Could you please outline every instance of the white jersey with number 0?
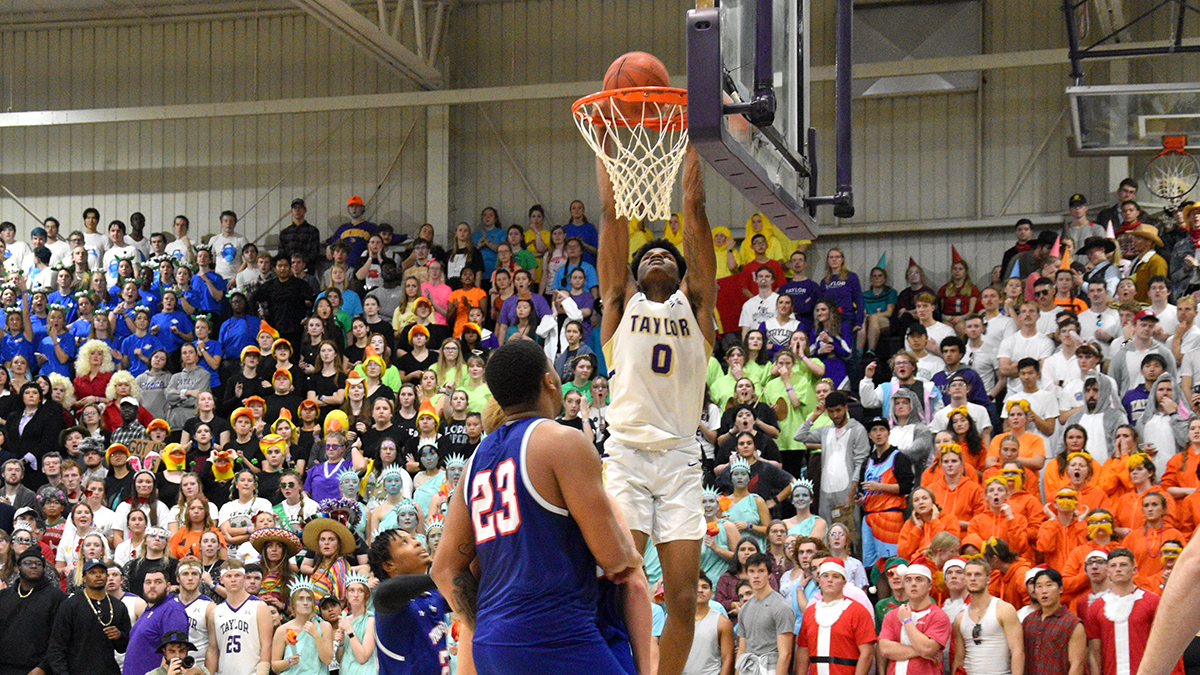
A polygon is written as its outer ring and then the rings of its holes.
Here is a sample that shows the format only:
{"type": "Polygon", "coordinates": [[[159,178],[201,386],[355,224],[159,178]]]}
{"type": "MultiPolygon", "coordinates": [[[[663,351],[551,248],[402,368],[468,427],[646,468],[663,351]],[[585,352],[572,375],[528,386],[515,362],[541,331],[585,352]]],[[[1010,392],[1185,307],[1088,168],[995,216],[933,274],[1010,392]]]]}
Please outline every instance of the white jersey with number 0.
{"type": "Polygon", "coordinates": [[[688,298],[680,289],[662,303],[651,301],[640,291],[627,302],[620,324],[605,348],[607,361],[613,373],[611,381],[611,402],[607,412],[608,428],[612,438],[629,447],[650,450],[666,450],[677,446],[685,440],[694,439],[701,414],[707,371],[707,359],[711,349],[700,329],[688,298]]]}
{"type": "Polygon", "coordinates": [[[216,605],[214,612],[214,628],[215,634],[209,637],[217,644],[219,655],[218,668],[214,675],[245,675],[255,672],[261,656],[261,649],[257,619],[257,611],[260,600],[251,595],[235,610],[226,601],[216,605]]]}

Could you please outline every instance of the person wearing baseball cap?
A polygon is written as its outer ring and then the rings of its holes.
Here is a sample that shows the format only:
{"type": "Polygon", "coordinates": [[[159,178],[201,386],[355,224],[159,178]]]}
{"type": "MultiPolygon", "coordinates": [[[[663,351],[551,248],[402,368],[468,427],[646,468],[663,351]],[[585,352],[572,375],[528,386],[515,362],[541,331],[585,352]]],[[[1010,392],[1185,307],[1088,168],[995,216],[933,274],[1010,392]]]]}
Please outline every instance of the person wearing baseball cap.
{"type": "Polygon", "coordinates": [[[810,603],[803,613],[797,637],[795,672],[807,675],[853,675],[857,672],[867,672],[873,659],[876,634],[872,614],[859,603],[848,599],[843,592],[847,583],[847,573],[844,559],[827,556],[818,568],[817,578],[822,600],[810,603]]]}
{"type": "Polygon", "coordinates": [[[1087,259],[1081,248],[1082,244],[1090,238],[1102,238],[1106,235],[1104,228],[1089,219],[1088,212],[1088,200],[1082,193],[1076,193],[1071,195],[1068,201],[1069,217],[1062,230],[1061,234],[1064,239],[1070,237],[1076,246],[1074,260],[1081,263],[1086,263],[1087,259]]]}
{"type": "Polygon", "coordinates": [[[50,667],[49,672],[76,675],[110,675],[120,672],[115,656],[116,652],[125,653],[128,647],[131,624],[130,615],[124,603],[109,596],[106,590],[108,567],[104,560],[88,559],[81,562],[83,572],[84,588],[63,600],[59,606],[45,659],[50,667]]]}
{"type": "Polygon", "coordinates": [[[988,589],[990,566],[984,559],[974,558],[967,561],[964,570],[970,600],[966,609],[955,618],[953,624],[953,660],[951,672],[959,668],[972,675],[1010,675],[1014,672],[1021,672],[1025,662],[1020,621],[1014,606],[991,595],[988,589]]]}
{"type": "Polygon", "coordinates": [[[942,610],[933,603],[930,597],[933,575],[929,568],[920,563],[906,566],[904,577],[904,586],[909,602],[888,612],[884,619],[879,636],[879,649],[881,656],[887,660],[887,675],[940,675],[942,671],[942,653],[949,645],[952,627],[950,620],[942,610]]]}

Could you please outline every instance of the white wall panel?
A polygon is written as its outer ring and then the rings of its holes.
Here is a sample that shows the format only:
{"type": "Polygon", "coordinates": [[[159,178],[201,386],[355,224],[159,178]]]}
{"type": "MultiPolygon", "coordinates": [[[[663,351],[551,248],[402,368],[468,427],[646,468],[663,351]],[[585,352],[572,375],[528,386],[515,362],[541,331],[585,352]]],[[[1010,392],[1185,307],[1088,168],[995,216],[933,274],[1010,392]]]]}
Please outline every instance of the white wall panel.
{"type": "MultiPolygon", "coordinates": [[[[385,110],[0,130],[0,180],[40,213],[56,215],[73,228],[85,206],[95,204],[107,220],[141,209],[156,230],[182,211],[209,234],[221,208],[242,212],[267,195],[243,223],[247,233],[258,236],[286,222],[288,201],[295,195],[309,200],[311,221],[324,227],[340,220],[347,194],[373,192],[416,118],[418,122],[395,169],[376,197],[372,216],[411,229],[424,220],[425,144],[423,110],[385,110]]],[[[824,247],[843,243],[854,268],[864,273],[885,249],[894,262],[912,253],[936,271],[948,267],[950,240],[981,269],[1004,248],[1007,229],[891,235],[888,228],[919,230],[921,221],[982,219],[1064,211],[1066,195],[1081,190],[1098,203],[1105,201],[1106,161],[1068,157],[1064,129],[1053,129],[1064,104],[1067,65],[984,72],[981,95],[959,92],[855,100],[854,174],[859,223],[876,224],[880,235],[840,237],[828,209],[822,211],[824,247]],[[1018,185],[1024,166],[1032,159],[1029,175],[1018,185]]],[[[0,106],[14,111],[255,100],[401,91],[410,85],[304,15],[274,15],[223,20],[0,32],[0,106]]],[[[655,52],[674,74],[685,71],[684,14],[693,0],[503,0],[456,6],[444,48],[451,87],[490,86],[596,80],[615,56],[635,48],[655,52]]],[[[451,216],[438,229],[462,220],[476,223],[481,207],[495,206],[507,222],[522,222],[529,204],[541,200],[554,222],[562,222],[571,199],[582,198],[595,212],[594,159],[569,119],[568,99],[451,107],[451,216]]],[[[1061,15],[1054,3],[1000,0],[984,4],[984,51],[990,53],[1063,46],[1061,15]]],[[[813,123],[821,130],[822,192],[833,190],[832,85],[813,86],[813,123]]],[[[740,229],[749,211],[744,199],[710,174],[709,209],[712,222],[740,229]]],[[[1136,60],[1130,76],[1139,81],[1175,81],[1200,77],[1195,58],[1136,60]]],[[[813,65],[832,63],[833,0],[812,0],[813,65]]],[[[0,199],[0,215],[26,230],[33,224],[9,199],[0,199]]],[[[1108,69],[1089,63],[1089,83],[1101,83],[1108,69]]],[[[1167,26],[1149,22],[1139,39],[1151,39],[1167,26]]]]}

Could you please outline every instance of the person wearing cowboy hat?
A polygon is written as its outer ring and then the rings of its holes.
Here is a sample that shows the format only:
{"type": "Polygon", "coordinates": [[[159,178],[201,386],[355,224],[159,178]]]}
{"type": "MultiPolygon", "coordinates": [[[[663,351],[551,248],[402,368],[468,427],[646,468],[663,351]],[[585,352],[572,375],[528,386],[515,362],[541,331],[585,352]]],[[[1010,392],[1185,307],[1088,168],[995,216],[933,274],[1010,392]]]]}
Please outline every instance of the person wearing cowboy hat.
{"type": "Polygon", "coordinates": [[[197,652],[197,647],[189,641],[187,631],[173,630],[163,634],[160,644],[155,653],[162,654],[162,665],[148,673],[148,675],[209,675],[208,669],[198,663],[194,657],[188,661],[192,665],[184,667],[185,660],[189,653],[197,652]]]}
{"type": "Polygon", "coordinates": [[[1162,246],[1163,242],[1156,227],[1144,223],[1140,223],[1128,232],[1131,236],[1130,243],[1134,254],[1131,259],[1129,269],[1126,275],[1133,278],[1137,289],[1134,299],[1143,303],[1149,303],[1149,289],[1151,277],[1168,275],[1168,262],[1155,249],[1162,246]]]}
{"type": "Polygon", "coordinates": [[[1084,282],[1083,287],[1085,291],[1089,289],[1091,284],[1102,284],[1107,290],[1109,295],[1115,295],[1117,285],[1121,278],[1120,269],[1112,263],[1110,257],[1116,250],[1116,245],[1113,240],[1102,237],[1088,237],[1077,252],[1084,258],[1085,265],[1091,269],[1084,275],[1084,282]]]}
{"type": "MultiPolygon", "coordinates": [[[[358,547],[357,541],[348,527],[328,513],[321,512],[314,516],[305,524],[302,535],[302,540],[306,549],[300,565],[300,573],[311,576],[321,592],[317,600],[329,594],[344,598],[344,585],[345,577],[351,570],[347,556],[355,554],[358,547]]],[[[355,556],[355,564],[359,564],[358,557],[366,558],[365,546],[360,554],[355,556]]]]}
{"type": "Polygon", "coordinates": [[[1051,250],[1059,239],[1057,234],[1049,229],[1038,234],[1036,238],[1028,242],[1028,249],[1012,257],[1011,265],[1005,267],[1004,278],[1018,277],[1024,280],[1031,274],[1041,269],[1045,264],[1051,250]]]}

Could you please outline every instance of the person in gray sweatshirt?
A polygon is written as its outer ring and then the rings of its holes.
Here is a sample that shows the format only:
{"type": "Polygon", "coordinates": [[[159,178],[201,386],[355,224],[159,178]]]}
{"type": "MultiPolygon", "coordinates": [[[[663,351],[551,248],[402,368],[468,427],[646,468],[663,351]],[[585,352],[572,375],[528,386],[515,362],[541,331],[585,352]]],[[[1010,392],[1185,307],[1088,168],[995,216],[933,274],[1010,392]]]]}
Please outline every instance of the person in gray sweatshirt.
{"type": "Polygon", "coordinates": [[[139,375],[135,380],[141,389],[141,405],[156,418],[166,420],[168,412],[168,406],[166,391],[172,374],[164,370],[167,364],[168,354],[164,349],[157,349],[150,356],[150,369],[139,375]]]}

